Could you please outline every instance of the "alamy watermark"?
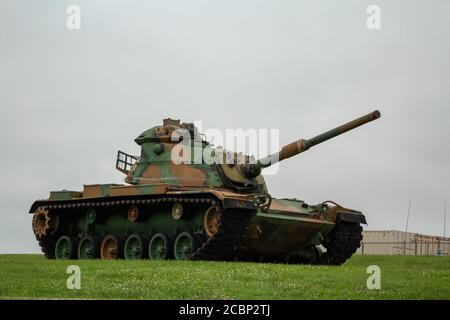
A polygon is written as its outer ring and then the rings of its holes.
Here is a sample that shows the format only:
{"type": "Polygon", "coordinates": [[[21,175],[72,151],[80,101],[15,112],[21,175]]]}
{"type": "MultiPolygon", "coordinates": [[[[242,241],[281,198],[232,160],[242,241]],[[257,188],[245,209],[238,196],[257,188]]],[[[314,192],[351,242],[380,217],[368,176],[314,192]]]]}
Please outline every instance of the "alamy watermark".
{"type": "Polygon", "coordinates": [[[69,276],[66,281],[66,285],[67,289],[72,290],[77,289],[77,290],[81,289],[81,271],[79,266],[75,265],[69,265],[66,270],[66,273],[70,275],[69,276]]]}
{"type": "Polygon", "coordinates": [[[81,10],[79,6],[77,5],[71,5],[67,7],[66,12],[68,15],[66,22],[66,26],[68,30],[80,30],[81,28],[81,10]]]}
{"type": "Polygon", "coordinates": [[[371,274],[367,279],[366,285],[369,290],[377,290],[381,289],[381,270],[379,266],[375,265],[371,265],[367,267],[366,272],[369,274],[371,274]]]}
{"type": "MultiPolygon", "coordinates": [[[[66,13],[68,16],[66,22],[66,26],[68,30],[81,30],[81,10],[80,6],[72,4],[66,8],[66,13]]],[[[377,5],[372,4],[367,7],[366,12],[368,16],[366,22],[366,27],[370,30],[381,30],[381,8],[377,5]]]]}
{"type": "Polygon", "coordinates": [[[381,28],[381,9],[379,6],[375,5],[371,5],[367,7],[366,12],[368,15],[366,22],[366,25],[369,30],[380,30],[381,28]]]}
{"type": "MultiPolygon", "coordinates": [[[[280,148],[279,137],[279,129],[226,129],[224,134],[221,130],[214,128],[203,131],[203,125],[201,121],[196,121],[194,124],[194,133],[186,129],[178,128],[171,133],[171,142],[179,142],[171,149],[171,159],[174,164],[226,164],[231,165],[248,163],[253,164],[257,163],[257,159],[260,159],[270,154],[274,155],[272,159],[276,160],[277,154],[280,148]],[[210,147],[203,147],[204,140],[198,132],[203,132],[210,144],[210,147]],[[213,145],[219,145],[214,148],[213,145]],[[241,152],[234,152],[238,150],[241,152]]],[[[278,164],[276,163],[264,172],[268,175],[278,173],[278,164]]]]}

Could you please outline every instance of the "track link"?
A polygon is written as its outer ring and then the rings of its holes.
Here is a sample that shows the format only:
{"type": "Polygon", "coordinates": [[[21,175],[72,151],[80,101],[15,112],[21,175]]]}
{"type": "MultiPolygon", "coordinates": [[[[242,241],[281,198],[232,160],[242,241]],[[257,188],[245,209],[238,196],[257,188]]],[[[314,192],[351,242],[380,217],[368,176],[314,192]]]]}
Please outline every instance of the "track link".
{"type": "Polygon", "coordinates": [[[40,238],[36,237],[37,240],[42,252],[47,259],[55,259],[54,252],[55,241],[52,236],[45,236],[40,238]]]}
{"type": "Polygon", "coordinates": [[[248,210],[220,210],[220,216],[219,229],[217,233],[205,241],[194,253],[191,257],[191,260],[227,260],[236,247],[240,244],[247,230],[251,214],[248,210]]]}
{"type": "Polygon", "coordinates": [[[361,244],[362,236],[362,227],[356,223],[351,223],[344,221],[340,221],[326,237],[322,244],[327,250],[319,258],[317,262],[318,264],[329,265],[341,265],[354,254],[361,244]]]}

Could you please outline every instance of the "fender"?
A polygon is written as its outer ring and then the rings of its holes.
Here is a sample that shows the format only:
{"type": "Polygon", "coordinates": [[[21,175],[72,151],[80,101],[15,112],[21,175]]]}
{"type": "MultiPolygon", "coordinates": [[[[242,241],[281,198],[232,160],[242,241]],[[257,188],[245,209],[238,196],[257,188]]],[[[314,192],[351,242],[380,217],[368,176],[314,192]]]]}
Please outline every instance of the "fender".
{"type": "Polygon", "coordinates": [[[338,211],[336,215],[336,222],[344,221],[354,223],[367,224],[365,216],[360,212],[354,212],[338,211]]]}

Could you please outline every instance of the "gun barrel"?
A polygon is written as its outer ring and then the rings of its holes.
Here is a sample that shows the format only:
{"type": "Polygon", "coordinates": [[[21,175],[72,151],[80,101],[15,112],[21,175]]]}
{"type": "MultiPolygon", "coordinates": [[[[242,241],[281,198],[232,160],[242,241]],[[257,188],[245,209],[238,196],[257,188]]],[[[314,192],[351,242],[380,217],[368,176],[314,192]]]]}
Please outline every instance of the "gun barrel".
{"type": "Polygon", "coordinates": [[[378,119],[380,116],[380,112],[376,110],[372,112],[335,128],[318,135],[308,140],[300,139],[285,146],[277,153],[268,156],[258,160],[257,165],[262,168],[267,167],[273,164],[298,154],[307,150],[311,147],[321,143],[335,137],[348,131],[356,128],[374,120],[378,119]]]}

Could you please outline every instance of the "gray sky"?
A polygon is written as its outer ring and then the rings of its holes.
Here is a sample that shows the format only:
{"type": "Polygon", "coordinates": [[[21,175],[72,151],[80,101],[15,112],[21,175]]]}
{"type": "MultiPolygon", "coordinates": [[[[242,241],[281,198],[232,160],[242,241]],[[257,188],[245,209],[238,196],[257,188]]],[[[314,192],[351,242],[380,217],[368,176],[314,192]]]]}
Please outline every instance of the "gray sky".
{"type": "Polygon", "coordinates": [[[330,199],[365,212],[370,229],[404,229],[409,196],[413,199],[409,231],[439,235],[443,234],[443,200],[450,200],[450,82],[449,1],[361,1],[233,0],[51,1],[1,0],[0,5],[0,176],[0,252],[37,252],[28,209],[35,199],[48,197],[48,190],[81,189],[84,183],[122,183],[122,175],[114,169],[117,149],[138,153],[134,138],[166,117],[178,118],[188,122],[202,120],[205,128],[280,128],[281,144],[302,137],[307,138],[377,108],[383,113],[381,119],[322,145],[281,165],[279,173],[266,179],[273,196],[300,198],[312,203],[330,199]],[[81,7],[81,30],[69,31],[66,27],[66,7],[74,3],[81,7]],[[366,9],[371,3],[381,7],[381,30],[368,30],[366,9]]]}

